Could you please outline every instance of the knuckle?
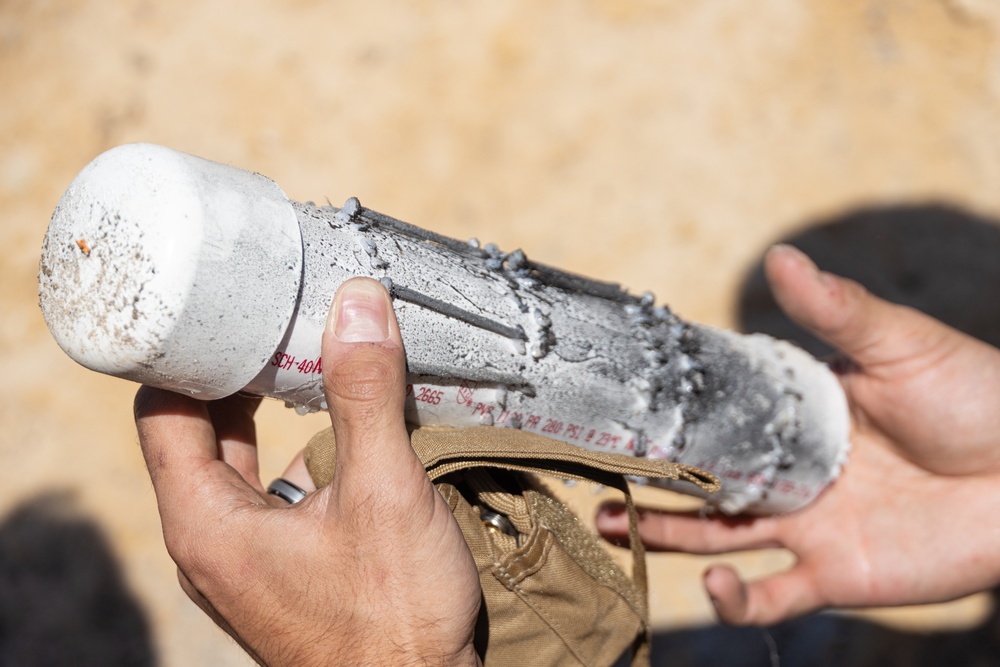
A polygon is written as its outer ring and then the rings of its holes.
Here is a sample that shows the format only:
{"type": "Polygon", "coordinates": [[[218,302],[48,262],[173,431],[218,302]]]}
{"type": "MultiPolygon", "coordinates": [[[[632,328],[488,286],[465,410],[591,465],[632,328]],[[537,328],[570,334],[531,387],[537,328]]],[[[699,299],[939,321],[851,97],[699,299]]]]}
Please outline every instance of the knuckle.
{"type": "Polygon", "coordinates": [[[227,545],[221,548],[210,539],[199,539],[183,531],[169,533],[165,530],[164,535],[167,552],[176,565],[180,574],[196,589],[202,594],[210,596],[226,585],[233,573],[232,568],[228,566],[227,552],[236,545],[227,545]]]}
{"type": "Polygon", "coordinates": [[[338,496],[338,517],[346,533],[358,536],[363,540],[371,540],[371,536],[376,534],[397,536],[412,535],[414,531],[422,533],[429,516],[443,509],[438,492],[425,478],[418,483],[398,483],[388,484],[375,476],[360,475],[351,477],[342,484],[338,496]]]}
{"type": "Polygon", "coordinates": [[[397,363],[383,354],[356,356],[339,362],[324,378],[324,385],[333,400],[353,403],[382,405],[395,398],[396,388],[403,386],[402,373],[397,363]]]}
{"type": "Polygon", "coordinates": [[[173,531],[164,529],[164,540],[168,554],[178,567],[188,578],[197,577],[200,572],[210,567],[203,550],[198,547],[197,541],[191,539],[181,531],[173,531]]]}
{"type": "MultiPolygon", "coordinates": [[[[163,524],[164,543],[171,558],[185,573],[198,569],[204,565],[206,561],[207,542],[202,536],[202,531],[195,531],[188,526],[186,521],[179,521],[175,518],[169,519],[165,518],[163,524]]],[[[191,523],[198,521],[198,517],[191,517],[191,523]]]]}
{"type": "Polygon", "coordinates": [[[210,524],[208,514],[191,513],[183,516],[165,516],[163,520],[163,531],[164,541],[168,554],[178,567],[180,571],[193,580],[200,580],[204,575],[213,573],[217,566],[219,547],[227,542],[228,534],[224,524],[217,521],[210,524]],[[198,527],[215,524],[216,530],[207,531],[198,527]]]}
{"type": "Polygon", "coordinates": [[[141,419],[152,411],[154,399],[154,392],[148,387],[144,385],[139,388],[133,400],[133,416],[136,423],[139,423],[141,419]]]}
{"type": "Polygon", "coordinates": [[[177,578],[181,589],[188,597],[192,601],[207,612],[209,604],[208,600],[203,593],[191,580],[181,567],[177,567],[177,578]]]}

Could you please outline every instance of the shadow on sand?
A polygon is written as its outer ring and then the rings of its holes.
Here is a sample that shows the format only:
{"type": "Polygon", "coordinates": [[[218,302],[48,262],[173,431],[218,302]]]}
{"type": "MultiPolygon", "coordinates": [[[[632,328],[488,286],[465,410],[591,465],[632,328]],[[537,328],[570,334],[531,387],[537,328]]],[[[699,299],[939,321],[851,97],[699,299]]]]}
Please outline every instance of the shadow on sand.
{"type": "Polygon", "coordinates": [[[119,566],[99,527],[76,510],[69,495],[52,493],[24,502],[0,522],[0,665],[15,667],[153,667],[156,663],[148,622],[142,609],[125,585],[119,566]]]}

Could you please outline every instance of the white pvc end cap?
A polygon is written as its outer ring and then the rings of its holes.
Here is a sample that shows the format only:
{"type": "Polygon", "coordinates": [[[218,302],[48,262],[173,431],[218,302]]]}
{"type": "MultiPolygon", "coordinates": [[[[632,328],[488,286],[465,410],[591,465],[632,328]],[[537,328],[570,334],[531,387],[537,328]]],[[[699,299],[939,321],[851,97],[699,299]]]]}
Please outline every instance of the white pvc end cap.
{"type": "Polygon", "coordinates": [[[302,271],[302,241],[294,209],[281,189],[266,177],[151,144],[129,144],[109,150],[88,164],[69,186],[55,210],[44,241],[39,274],[40,304],[45,321],[60,347],[78,363],[97,371],[210,400],[240,391],[268,363],[284,334],[295,308],[302,271]]]}

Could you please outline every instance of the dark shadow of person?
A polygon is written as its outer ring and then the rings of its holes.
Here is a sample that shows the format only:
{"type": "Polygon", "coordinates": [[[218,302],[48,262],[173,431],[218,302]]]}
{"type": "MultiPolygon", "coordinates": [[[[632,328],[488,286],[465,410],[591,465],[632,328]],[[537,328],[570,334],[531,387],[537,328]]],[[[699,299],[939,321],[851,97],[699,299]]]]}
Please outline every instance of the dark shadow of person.
{"type": "MultiPolygon", "coordinates": [[[[918,309],[964,332],[1000,347],[1000,223],[945,204],[932,203],[923,205],[865,208],[823,221],[779,241],[795,246],[813,258],[820,268],[856,280],[879,297],[918,309]]],[[[746,276],[738,299],[737,314],[740,327],[744,332],[760,332],[795,342],[819,357],[831,352],[830,348],[796,326],[777,308],[764,277],[762,265],[759,261],[746,276]]]]}
{"type": "Polygon", "coordinates": [[[0,525],[0,665],[15,667],[102,667],[117,666],[151,667],[156,664],[149,626],[142,609],[125,585],[117,562],[99,527],[76,510],[69,495],[52,493],[26,502],[13,510],[0,525]]]}
{"type": "Polygon", "coordinates": [[[972,630],[920,632],[899,630],[873,622],[836,614],[816,614],[777,625],[767,629],[752,628],[712,627],[654,634],[652,667],[861,667],[986,667],[1000,665],[1000,639],[997,632],[998,618],[995,611],[987,621],[972,630]]]}
{"type": "MultiPolygon", "coordinates": [[[[945,204],[864,208],[828,219],[781,240],[808,253],[821,268],[856,280],[878,296],[919,309],[975,337],[1000,347],[1000,223],[945,204]]],[[[815,614],[764,629],[753,628],[709,627],[654,634],[652,665],[682,667],[717,665],[723,667],[805,667],[835,665],[839,667],[919,667],[1000,665],[1000,615],[994,590],[994,611],[979,627],[960,631],[910,632],[843,615],[815,614]]],[[[833,350],[802,330],[783,315],[770,295],[760,262],[748,274],[739,296],[738,315],[742,331],[764,333],[793,341],[819,357],[833,350]]]]}

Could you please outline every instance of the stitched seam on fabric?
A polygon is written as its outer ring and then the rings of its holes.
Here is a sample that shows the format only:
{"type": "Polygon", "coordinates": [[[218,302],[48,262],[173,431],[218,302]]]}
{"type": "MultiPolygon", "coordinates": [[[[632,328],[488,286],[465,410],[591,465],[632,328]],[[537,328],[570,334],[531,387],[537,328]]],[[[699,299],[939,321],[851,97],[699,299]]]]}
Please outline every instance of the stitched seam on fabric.
{"type": "Polygon", "coordinates": [[[533,492],[527,496],[539,519],[562,546],[565,553],[590,577],[619,596],[641,620],[646,617],[643,603],[644,595],[637,583],[624,572],[574,514],[558,501],[543,493],[533,492]]]}
{"type": "Polygon", "coordinates": [[[452,504],[452,500],[458,492],[456,488],[452,485],[448,485],[442,490],[441,486],[435,486],[444,498],[449,507],[454,511],[454,507],[452,504]]]}
{"type": "MultiPolygon", "coordinates": [[[[528,574],[532,574],[538,571],[540,564],[544,564],[548,559],[549,551],[555,543],[554,535],[546,531],[542,533],[540,538],[536,538],[525,551],[508,561],[509,555],[505,555],[501,558],[494,558],[494,564],[493,573],[509,590],[513,590],[517,583],[525,579],[528,574]],[[510,570],[517,567],[523,559],[535,554],[540,550],[541,552],[535,563],[516,574],[511,574],[510,570]],[[538,539],[542,540],[539,545],[538,539]]],[[[540,529],[536,528],[536,535],[540,534],[540,529]]]]}
{"type": "Polygon", "coordinates": [[[707,490],[717,485],[717,478],[696,468],[659,459],[640,459],[624,455],[590,451],[541,435],[520,431],[497,430],[493,427],[470,427],[458,428],[425,426],[414,431],[415,449],[419,450],[427,467],[433,467],[448,459],[507,458],[535,459],[548,458],[567,462],[580,463],[618,473],[678,479],[682,471],[684,478],[707,490]],[[475,447],[469,447],[469,441],[477,443],[475,447]]]}
{"type": "MultiPolygon", "coordinates": [[[[543,540],[540,546],[540,553],[535,561],[524,568],[517,574],[512,576],[512,581],[514,585],[539,571],[548,560],[552,548],[555,542],[555,536],[550,532],[546,531],[543,536],[543,540]]],[[[515,567],[521,565],[521,562],[536,553],[536,549],[532,549],[520,555],[505,567],[508,572],[515,567]]]]}

